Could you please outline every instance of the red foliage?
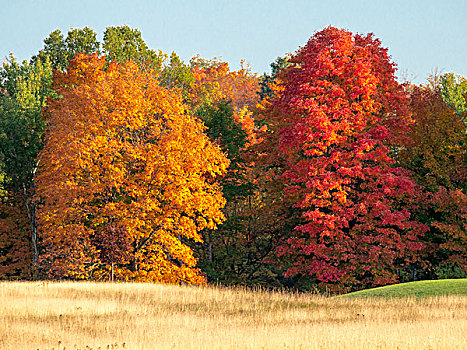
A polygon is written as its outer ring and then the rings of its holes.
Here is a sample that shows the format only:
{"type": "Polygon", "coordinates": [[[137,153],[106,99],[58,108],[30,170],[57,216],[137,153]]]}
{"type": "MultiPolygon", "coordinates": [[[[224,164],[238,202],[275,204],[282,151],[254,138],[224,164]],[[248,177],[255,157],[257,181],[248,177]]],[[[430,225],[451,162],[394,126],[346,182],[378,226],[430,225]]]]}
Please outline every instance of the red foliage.
{"type": "Polygon", "coordinates": [[[285,184],[285,201],[291,203],[301,215],[302,221],[287,238],[279,249],[279,255],[290,257],[294,264],[287,270],[286,275],[307,274],[314,276],[321,282],[372,285],[387,284],[396,280],[393,264],[397,258],[412,259],[411,253],[422,248],[419,238],[427,227],[411,220],[411,214],[406,205],[418,189],[403,169],[395,167],[390,150],[398,144],[400,137],[410,122],[407,96],[394,77],[395,69],[379,40],[370,35],[362,36],[331,27],[317,33],[290,60],[291,66],[280,75],[283,90],[264,111],[264,118],[271,123],[270,136],[274,141],[276,149],[268,154],[277,153],[281,159],[281,177],[285,184]]]}
{"type": "Polygon", "coordinates": [[[421,201],[420,216],[430,227],[430,233],[425,237],[426,247],[423,256],[424,266],[429,268],[445,265],[455,265],[467,273],[467,198],[466,194],[467,174],[467,167],[465,161],[467,154],[467,137],[464,123],[456,111],[444,102],[440,90],[436,86],[411,86],[409,90],[411,94],[411,108],[414,121],[408,134],[408,140],[398,155],[400,164],[405,168],[411,171],[418,184],[424,187],[425,191],[421,201]]]}
{"type": "Polygon", "coordinates": [[[428,204],[435,212],[435,219],[431,223],[432,239],[429,245],[432,249],[432,253],[435,259],[443,259],[441,265],[448,265],[452,264],[467,273],[467,195],[459,189],[453,190],[448,190],[441,186],[437,193],[433,194],[428,204]]]}
{"type": "Polygon", "coordinates": [[[3,196],[0,206],[0,279],[23,279],[32,277],[32,264],[33,260],[31,243],[30,238],[30,223],[24,207],[25,200],[24,195],[12,191],[3,196]]]}

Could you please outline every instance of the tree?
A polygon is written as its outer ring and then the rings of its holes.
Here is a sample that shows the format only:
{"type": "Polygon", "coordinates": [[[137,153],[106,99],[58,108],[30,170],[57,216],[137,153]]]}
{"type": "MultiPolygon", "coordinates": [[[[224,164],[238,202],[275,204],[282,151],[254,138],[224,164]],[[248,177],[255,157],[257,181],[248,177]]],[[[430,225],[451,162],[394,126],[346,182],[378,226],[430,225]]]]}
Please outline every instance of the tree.
{"type": "Polygon", "coordinates": [[[411,109],[414,122],[411,126],[404,146],[399,150],[397,158],[400,165],[412,172],[414,178],[424,189],[424,195],[420,198],[419,219],[430,227],[430,231],[425,235],[424,240],[426,247],[423,253],[424,269],[427,277],[448,277],[445,272],[440,275],[436,271],[444,271],[449,267],[467,272],[467,198],[466,194],[467,174],[467,136],[465,132],[465,126],[456,110],[443,101],[444,97],[442,90],[438,84],[434,86],[411,86],[409,90],[411,95],[411,109]]]}
{"type": "Polygon", "coordinates": [[[35,56],[31,59],[32,63],[38,60],[45,62],[46,58],[51,61],[53,70],[63,71],[67,68],[69,60],[77,54],[82,53],[92,54],[99,51],[100,45],[97,39],[96,33],[87,26],[81,29],[76,29],[72,28],[68,32],[65,39],[59,29],[52,32],[44,41],[44,48],[35,56]]]}
{"type": "Polygon", "coordinates": [[[0,159],[1,164],[0,195],[1,199],[0,210],[0,265],[0,275],[10,278],[31,278],[34,265],[38,258],[38,239],[36,233],[34,191],[33,178],[37,168],[37,155],[41,148],[45,122],[41,117],[41,110],[46,104],[47,97],[51,96],[52,68],[47,58],[43,64],[40,60],[32,64],[25,62],[19,64],[12,55],[9,60],[1,67],[0,74],[0,159]]]}
{"type": "Polygon", "coordinates": [[[45,124],[41,117],[41,110],[46,104],[46,100],[51,95],[52,71],[50,62],[43,63],[39,61],[31,65],[24,61],[21,65],[12,57],[3,65],[0,75],[2,82],[1,109],[2,117],[0,121],[2,162],[7,173],[7,178],[16,189],[22,190],[24,186],[31,184],[36,165],[36,158],[41,146],[41,139],[45,124]]]}
{"type": "Polygon", "coordinates": [[[189,65],[185,64],[175,52],[173,51],[167,64],[165,64],[162,70],[160,78],[162,85],[170,89],[178,89],[180,90],[185,101],[189,100],[189,94],[192,88],[194,81],[193,74],[189,65]]]}
{"type": "Polygon", "coordinates": [[[83,53],[90,54],[98,52],[100,48],[100,44],[97,40],[97,36],[95,32],[89,27],[85,26],[85,27],[81,29],[77,29],[73,28],[68,31],[66,39],[64,41],[68,55],[68,60],[75,56],[77,54],[83,53]]]}
{"type": "Polygon", "coordinates": [[[250,272],[257,269],[260,262],[254,251],[254,247],[250,247],[252,242],[247,238],[251,221],[251,199],[253,184],[248,177],[250,170],[244,153],[248,142],[248,135],[241,125],[234,117],[231,103],[221,101],[212,106],[207,106],[198,109],[198,114],[207,126],[206,132],[210,139],[220,146],[230,161],[230,165],[227,172],[220,182],[227,204],[224,210],[226,221],[215,230],[206,230],[205,235],[206,239],[204,243],[193,247],[200,256],[200,267],[206,272],[209,279],[226,284],[253,284],[256,280],[250,276],[250,272]]]}
{"type": "Polygon", "coordinates": [[[242,60],[241,67],[238,71],[231,71],[228,64],[215,59],[211,60],[205,60],[198,57],[193,57],[191,63],[194,81],[188,103],[194,112],[198,114],[198,109],[202,109],[208,106],[213,106],[218,103],[227,102],[231,103],[234,118],[242,127],[248,136],[248,144],[255,143],[254,122],[251,109],[255,106],[259,99],[258,93],[259,89],[259,82],[257,76],[252,74],[250,68],[242,60]]]}
{"type": "Polygon", "coordinates": [[[278,56],[275,61],[270,64],[271,70],[271,74],[267,74],[265,73],[261,76],[260,81],[260,85],[261,89],[259,93],[261,99],[274,97],[274,93],[276,83],[276,79],[278,75],[281,70],[287,68],[288,64],[288,57],[284,57],[278,56]]]}
{"type": "Polygon", "coordinates": [[[230,160],[230,165],[227,173],[220,181],[227,204],[223,211],[227,220],[215,230],[207,230],[205,234],[206,239],[204,243],[193,247],[200,257],[200,266],[207,274],[209,280],[224,284],[261,285],[272,285],[276,276],[268,270],[264,260],[273,250],[272,235],[264,235],[262,218],[258,214],[258,209],[261,205],[252,173],[255,156],[250,149],[256,142],[256,128],[253,116],[253,111],[259,99],[259,80],[244,63],[239,71],[231,71],[228,64],[217,59],[207,60],[196,57],[191,60],[194,81],[187,100],[192,109],[203,121],[207,127],[207,134],[214,143],[219,144],[230,160]]]}
{"type": "MultiPolygon", "coordinates": [[[[135,62],[141,67],[160,72],[162,68],[162,64],[167,57],[161,51],[157,52],[148,48],[141,36],[141,32],[137,29],[133,29],[125,25],[116,27],[110,26],[105,29],[102,47],[103,52],[106,56],[108,61],[114,61],[120,63],[131,61],[135,62]]],[[[38,60],[44,62],[47,56],[52,63],[53,70],[58,70],[62,72],[67,68],[69,60],[77,54],[83,53],[90,54],[99,52],[101,47],[96,34],[93,30],[86,26],[81,29],[70,29],[65,39],[59,28],[52,32],[44,41],[44,48],[30,61],[34,62],[38,60]]]]}
{"type": "Polygon", "coordinates": [[[396,148],[410,121],[407,96],[394,77],[395,66],[389,61],[388,53],[372,35],[362,36],[332,27],[328,27],[313,36],[289,61],[290,66],[279,75],[283,91],[267,103],[262,117],[270,124],[264,154],[277,175],[270,181],[275,184],[278,176],[283,183],[283,205],[293,208],[295,215],[289,219],[299,221],[295,229],[286,236],[278,250],[278,254],[288,266],[286,276],[308,275],[335,288],[355,288],[386,284],[397,280],[396,263],[400,259],[402,264],[415,258],[414,253],[424,247],[419,241],[427,227],[413,220],[409,204],[417,189],[407,171],[395,166],[391,151],[396,148]]]}
{"type": "Polygon", "coordinates": [[[95,34],[89,27],[81,29],[71,29],[65,39],[59,30],[54,31],[44,41],[44,49],[28,63],[24,61],[21,65],[12,56],[3,66],[0,72],[1,81],[0,88],[0,157],[4,174],[1,181],[2,189],[0,212],[0,259],[3,265],[0,274],[9,278],[31,278],[34,274],[37,278],[36,264],[39,254],[35,216],[36,204],[33,198],[35,192],[33,180],[39,161],[37,156],[43,145],[43,135],[47,116],[41,116],[41,109],[45,107],[47,98],[54,95],[51,87],[53,69],[64,70],[67,66],[69,58],[80,52],[95,52],[99,47],[95,34]]]}
{"type": "Polygon", "coordinates": [[[465,189],[467,179],[466,158],[467,154],[466,143],[465,127],[455,109],[444,102],[442,93],[438,87],[420,86],[411,86],[409,89],[411,100],[410,108],[414,122],[410,127],[404,146],[398,153],[398,160],[403,167],[411,170],[418,183],[423,186],[431,192],[436,191],[440,185],[451,189],[458,188],[465,189]]]}
{"type": "Polygon", "coordinates": [[[161,51],[157,52],[149,48],[142,38],[141,33],[138,29],[133,29],[125,25],[121,26],[105,28],[103,43],[103,53],[105,54],[108,61],[114,61],[120,63],[124,63],[128,61],[132,61],[139,65],[140,67],[159,72],[161,71],[162,64],[166,57],[161,51]]]}
{"type": "Polygon", "coordinates": [[[80,55],[71,60],[66,73],[58,73],[53,85],[62,97],[52,100],[48,108],[50,125],[42,154],[42,166],[36,178],[38,196],[44,201],[38,212],[39,228],[44,238],[45,252],[41,262],[50,276],[92,279],[107,278],[113,269],[116,278],[146,281],[204,283],[191,250],[182,240],[202,241],[200,230],[214,227],[223,220],[221,209],[225,202],[215,179],[226,171],[228,162],[219,149],[210,142],[204,134],[204,126],[198,119],[186,113],[179,95],[160,86],[153,73],[142,70],[134,63],[119,64],[94,55],[80,55]]]}
{"type": "MultiPolygon", "coordinates": [[[[441,92],[443,99],[445,103],[454,108],[458,114],[462,117],[463,113],[467,111],[464,95],[467,94],[467,81],[464,77],[457,75],[453,73],[447,73],[440,76],[440,84],[441,92]]],[[[463,120],[467,128],[467,119],[464,118],[463,120]]]]}

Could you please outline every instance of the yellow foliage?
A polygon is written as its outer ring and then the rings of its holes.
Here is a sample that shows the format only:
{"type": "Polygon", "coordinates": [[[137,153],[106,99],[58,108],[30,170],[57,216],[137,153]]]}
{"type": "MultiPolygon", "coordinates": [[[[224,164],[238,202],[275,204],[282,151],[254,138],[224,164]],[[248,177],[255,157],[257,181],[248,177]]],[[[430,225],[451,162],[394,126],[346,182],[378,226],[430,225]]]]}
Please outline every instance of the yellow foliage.
{"type": "Polygon", "coordinates": [[[53,84],[61,97],[51,101],[48,109],[50,125],[41,159],[42,166],[36,179],[37,193],[45,205],[38,210],[39,229],[49,252],[41,260],[50,273],[68,277],[92,279],[106,271],[114,262],[116,277],[147,281],[200,283],[204,281],[195,267],[196,261],[191,251],[183,242],[187,239],[201,240],[199,233],[203,228],[215,226],[223,220],[221,209],[225,203],[218,186],[212,179],[226,171],[228,161],[219,149],[211,143],[204,134],[204,126],[197,118],[188,114],[179,95],[160,86],[153,76],[139,70],[136,64],[129,62],[124,65],[109,63],[96,55],[79,55],[71,61],[66,73],[57,73],[53,84]]]}

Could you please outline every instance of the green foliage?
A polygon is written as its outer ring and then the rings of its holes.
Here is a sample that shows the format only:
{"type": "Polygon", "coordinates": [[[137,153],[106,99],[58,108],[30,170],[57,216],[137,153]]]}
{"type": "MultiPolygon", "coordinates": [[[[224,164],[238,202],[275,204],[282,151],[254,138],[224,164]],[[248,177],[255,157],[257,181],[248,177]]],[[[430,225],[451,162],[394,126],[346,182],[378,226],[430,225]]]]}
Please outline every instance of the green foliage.
{"type": "Polygon", "coordinates": [[[440,279],[452,279],[467,278],[467,275],[465,271],[454,264],[443,264],[445,265],[440,265],[435,268],[435,273],[437,278],[440,279]]]}
{"type": "Polygon", "coordinates": [[[68,53],[68,59],[70,59],[76,55],[83,52],[89,54],[94,53],[99,51],[100,45],[96,38],[96,34],[93,30],[86,26],[81,29],[72,29],[68,32],[67,37],[64,42],[68,53]]]}
{"type": "Polygon", "coordinates": [[[32,57],[31,61],[34,62],[38,60],[45,61],[43,60],[49,59],[51,62],[53,70],[64,70],[68,63],[68,54],[66,50],[65,42],[61,31],[58,29],[49,34],[49,35],[44,41],[44,47],[37,55],[32,57]]]}
{"type": "Polygon", "coordinates": [[[51,63],[47,58],[43,64],[39,59],[30,65],[25,61],[20,65],[12,56],[0,70],[1,84],[3,92],[0,96],[0,156],[5,174],[5,179],[10,187],[19,190],[30,187],[36,167],[36,161],[37,155],[42,146],[42,138],[45,126],[45,122],[41,115],[41,108],[45,106],[47,97],[51,96],[52,70],[51,63]]]}
{"type": "Polygon", "coordinates": [[[53,70],[64,71],[68,65],[68,61],[77,54],[84,52],[89,54],[94,53],[99,51],[100,45],[96,38],[96,34],[93,30],[86,26],[81,29],[76,29],[72,28],[68,32],[65,39],[59,29],[52,32],[44,41],[44,48],[40,51],[38,55],[34,56],[31,61],[34,62],[40,59],[43,63],[48,58],[51,62],[53,70]]]}
{"type": "Polygon", "coordinates": [[[52,81],[52,66],[46,55],[44,62],[37,60],[30,64],[25,61],[20,65],[12,56],[0,70],[0,137],[1,185],[2,189],[0,203],[0,274],[10,278],[31,277],[32,262],[37,260],[38,255],[34,211],[35,213],[33,178],[38,165],[37,156],[42,147],[43,134],[46,124],[41,115],[41,109],[45,106],[47,98],[52,95],[51,85],[52,81]]]}
{"type": "Polygon", "coordinates": [[[182,61],[178,55],[174,52],[172,52],[169,62],[164,67],[162,70],[160,80],[162,85],[170,89],[176,88],[181,90],[184,99],[188,98],[189,92],[194,82],[194,78],[190,67],[182,61]]]}
{"type": "Polygon", "coordinates": [[[247,285],[280,286],[277,280],[279,274],[273,272],[263,260],[272,252],[274,246],[272,236],[259,235],[256,226],[260,218],[254,215],[255,202],[253,194],[254,186],[247,176],[246,161],[243,152],[247,143],[248,136],[239,123],[235,120],[231,103],[226,101],[222,101],[215,105],[205,105],[199,108],[197,113],[207,126],[206,133],[227,154],[230,164],[227,175],[220,181],[227,204],[224,210],[226,221],[215,230],[210,230],[203,234],[206,241],[195,248],[200,258],[198,266],[206,273],[209,281],[221,283],[227,285],[238,284],[247,285]]]}
{"type": "Polygon", "coordinates": [[[141,36],[141,32],[137,29],[133,29],[125,25],[114,27],[112,26],[107,28],[104,33],[103,46],[104,53],[109,61],[114,61],[121,63],[128,61],[132,61],[136,63],[141,67],[146,67],[160,72],[165,56],[161,51],[156,52],[148,47],[141,36]]]}
{"type": "MultiPolygon", "coordinates": [[[[441,87],[441,91],[444,101],[450,106],[454,108],[459,115],[462,115],[467,109],[466,102],[464,96],[467,92],[467,82],[466,78],[459,75],[455,75],[454,73],[447,73],[440,76],[441,87]]],[[[463,120],[467,125],[467,120],[463,120]]]]}
{"type": "Polygon", "coordinates": [[[230,102],[223,101],[214,106],[208,105],[199,108],[196,114],[203,120],[207,128],[206,133],[213,140],[217,140],[221,145],[223,151],[227,153],[229,158],[232,162],[231,166],[238,166],[237,162],[239,161],[240,150],[245,147],[248,135],[247,134],[239,123],[235,121],[232,108],[230,102]]]}

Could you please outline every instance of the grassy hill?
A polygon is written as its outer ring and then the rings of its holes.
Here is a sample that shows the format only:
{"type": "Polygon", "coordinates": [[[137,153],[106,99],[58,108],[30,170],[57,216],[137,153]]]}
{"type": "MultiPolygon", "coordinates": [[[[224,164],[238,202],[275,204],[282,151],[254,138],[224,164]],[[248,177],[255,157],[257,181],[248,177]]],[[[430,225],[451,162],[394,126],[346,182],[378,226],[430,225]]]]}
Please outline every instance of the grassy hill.
{"type": "Polygon", "coordinates": [[[460,295],[420,298],[333,298],[314,295],[235,288],[199,287],[135,283],[51,282],[0,282],[0,350],[34,349],[47,350],[148,349],[207,349],[299,349],[316,350],[331,349],[348,350],[371,349],[467,349],[467,296],[460,295]]]}
{"type": "Polygon", "coordinates": [[[444,280],[438,280],[420,281],[404,283],[369,289],[351,293],[341,296],[344,297],[416,297],[418,298],[445,295],[467,295],[467,279],[446,279],[444,280]]]}

